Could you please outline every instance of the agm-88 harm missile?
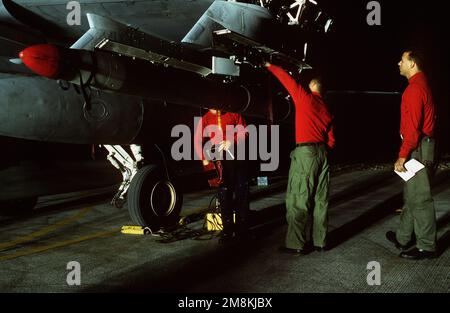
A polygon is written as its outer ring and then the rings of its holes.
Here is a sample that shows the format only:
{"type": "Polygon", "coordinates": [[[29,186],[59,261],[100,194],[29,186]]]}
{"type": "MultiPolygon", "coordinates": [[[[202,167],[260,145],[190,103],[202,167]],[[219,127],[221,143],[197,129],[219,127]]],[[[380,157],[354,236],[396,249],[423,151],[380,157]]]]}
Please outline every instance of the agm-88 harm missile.
{"type": "Polygon", "coordinates": [[[91,51],[75,49],[70,49],[48,44],[41,44],[26,48],[20,53],[20,57],[25,65],[37,74],[48,78],[65,80],[78,85],[88,85],[97,89],[164,101],[171,103],[202,108],[213,108],[231,112],[238,112],[253,116],[267,117],[267,90],[250,90],[246,87],[238,84],[217,81],[203,77],[197,73],[152,63],[148,61],[130,57],[107,51],[97,50],[91,51]]]}

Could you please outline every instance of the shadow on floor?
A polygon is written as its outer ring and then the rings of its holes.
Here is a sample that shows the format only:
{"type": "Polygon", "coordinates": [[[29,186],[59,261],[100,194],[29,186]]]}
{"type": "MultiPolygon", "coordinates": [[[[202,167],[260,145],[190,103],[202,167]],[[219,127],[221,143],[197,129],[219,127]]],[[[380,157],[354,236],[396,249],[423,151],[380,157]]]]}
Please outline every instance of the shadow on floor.
{"type": "Polygon", "coordinates": [[[104,287],[100,285],[83,290],[83,292],[136,292],[171,293],[188,292],[196,287],[219,275],[224,275],[241,266],[256,255],[257,251],[267,246],[266,240],[269,233],[265,233],[263,237],[251,240],[236,241],[228,244],[218,244],[216,240],[213,243],[218,245],[205,252],[198,254],[185,254],[168,254],[161,263],[157,264],[153,263],[148,263],[144,264],[138,269],[113,277],[106,282],[104,287]],[[120,286],[110,287],[115,281],[120,282],[120,286]]]}
{"type": "Polygon", "coordinates": [[[442,255],[450,246],[450,231],[449,229],[446,233],[437,240],[437,253],[438,257],[442,255]]]}
{"type": "Polygon", "coordinates": [[[342,191],[334,195],[330,196],[329,203],[330,207],[338,205],[344,203],[349,200],[354,199],[363,194],[374,190],[378,187],[387,184],[388,180],[394,178],[394,175],[390,172],[385,172],[375,175],[363,181],[358,181],[348,186],[342,191]]]}
{"type": "Polygon", "coordinates": [[[361,215],[338,228],[335,229],[328,234],[328,248],[331,249],[343,243],[356,235],[372,225],[376,222],[393,213],[394,209],[401,206],[403,201],[402,193],[398,193],[367,211],[361,215]]]}
{"type": "MultiPolygon", "coordinates": [[[[158,263],[151,262],[144,264],[138,268],[111,278],[102,284],[84,289],[83,292],[137,292],[168,293],[187,292],[194,290],[206,282],[219,276],[225,276],[236,268],[243,266],[253,258],[262,250],[267,248],[269,243],[275,238],[282,237],[281,228],[285,223],[285,209],[284,204],[269,207],[260,211],[252,212],[252,231],[255,237],[253,240],[236,241],[232,244],[218,245],[202,253],[194,254],[189,251],[169,254],[160,258],[158,263]]],[[[369,209],[362,215],[347,222],[342,226],[329,233],[329,247],[335,247],[353,237],[376,222],[392,213],[394,208],[402,203],[402,195],[400,189],[397,194],[392,195],[381,203],[369,209]]],[[[450,245],[450,231],[439,239],[439,246],[445,249],[450,245]]],[[[446,216],[438,221],[440,227],[447,223],[450,217],[446,216]]],[[[225,291],[233,286],[222,286],[225,291]]]]}

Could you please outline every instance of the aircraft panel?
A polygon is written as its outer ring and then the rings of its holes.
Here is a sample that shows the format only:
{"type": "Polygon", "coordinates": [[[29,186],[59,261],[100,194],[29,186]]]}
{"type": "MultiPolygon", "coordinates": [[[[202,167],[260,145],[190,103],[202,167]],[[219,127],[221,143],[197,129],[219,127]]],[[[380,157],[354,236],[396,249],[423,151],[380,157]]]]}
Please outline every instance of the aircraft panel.
{"type": "Polygon", "coordinates": [[[86,13],[92,13],[108,17],[112,17],[118,21],[127,24],[131,24],[148,33],[157,33],[161,37],[168,40],[181,40],[188,31],[203,13],[214,1],[210,0],[204,0],[188,1],[182,0],[160,1],[147,1],[143,0],[131,1],[116,0],[112,1],[78,1],[81,5],[82,17],[80,26],[68,27],[66,19],[69,12],[66,7],[67,1],[58,0],[54,1],[47,0],[27,1],[14,1],[35,13],[55,23],[61,27],[67,28],[67,34],[74,38],[78,37],[88,30],[89,26],[86,17],[86,13]]]}

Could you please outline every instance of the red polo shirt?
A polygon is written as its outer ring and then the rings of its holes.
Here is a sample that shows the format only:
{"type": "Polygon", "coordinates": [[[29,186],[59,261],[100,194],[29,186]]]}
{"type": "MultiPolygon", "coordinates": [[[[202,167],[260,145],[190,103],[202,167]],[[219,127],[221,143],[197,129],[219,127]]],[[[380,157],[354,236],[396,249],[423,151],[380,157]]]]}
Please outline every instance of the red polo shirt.
{"type": "Polygon", "coordinates": [[[285,71],[281,68],[271,64],[267,69],[274,74],[292,97],[296,110],[295,120],[296,136],[296,143],[326,143],[328,147],[333,148],[335,144],[335,140],[333,132],[332,117],[320,94],[316,93],[307,93],[301,85],[296,83],[294,79],[285,71]]]}
{"type": "Polygon", "coordinates": [[[425,76],[421,71],[409,79],[409,84],[402,96],[401,109],[400,133],[403,139],[399,154],[399,158],[408,158],[413,150],[414,150],[418,147],[421,137],[426,136],[433,136],[435,123],[435,108],[430,89],[425,76]]]}
{"type": "Polygon", "coordinates": [[[247,133],[244,129],[246,125],[245,121],[241,115],[237,113],[222,112],[219,119],[219,114],[215,114],[208,111],[200,120],[196,127],[196,130],[194,136],[194,146],[197,156],[204,160],[203,151],[203,138],[207,138],[213,145],[219,144],[225,140],[229,141],[233,144],[238,144],[245,140],[247,133]],[[243,128],[237,130],[237,132],[226,134],[226,129],[227,125],[236,126],[241,125],[243,128]],[[218,126],[220,121],[220,128],[216,127],[212,128],[206,128],[208,126],[213,125],[218,126]],[[222,136],[216,134],[219,129],[222,136]],[[207,132],[204,135],[205,127],[207,132]],[[201,137],[203,133],[204,137],[201,137]]]}

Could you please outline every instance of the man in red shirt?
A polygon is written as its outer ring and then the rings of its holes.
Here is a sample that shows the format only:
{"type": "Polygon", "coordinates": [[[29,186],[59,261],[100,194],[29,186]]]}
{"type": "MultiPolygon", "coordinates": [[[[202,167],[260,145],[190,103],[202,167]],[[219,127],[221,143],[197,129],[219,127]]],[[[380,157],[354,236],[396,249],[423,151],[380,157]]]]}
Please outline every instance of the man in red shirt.
{"type": "Polygon", "coordinates": [[[288,227],[285,244],[281,249],[285,253],[305,254],[305,245],[306,241],[305,232],[309,212],[313,213],[313,243],[316,250],[321,252],[325,251],[328,222],[329,166],[327,158],[327,148],[333,148],[335,144],[332,123],[332,117],[322,97],[322,82],[317,78],[312,79],[309,84],[310,93],[308,92],[280,67],[266,63],[267,69],[277,78],[290,94],[295,106],[295,129],[297,147],[291,154],[291,161],[286,198],[287,219],[288,227]]]}
{"type": "Polygon", "coordinates": [[[415,159],[427,166],[404,184],[404,209],[400,217],[400,227],[396,233],[391,231],[386,233],[387,239],[394,243],[396,247],[402,251],[400,257],[411,259],[435,258],[436,244],[436,220],[433,199],[431,195],[430,182],[434,160],[435,141],[433,137],[435,125],[435,108],[431,92],[422,68],[423,59],[420,53],[411,50],[403,53],[399,66],[400,74],[409,80],[409,84],[402,96],[401,111],[400,133],[402,141],[398,158],[394,166],[396,171],[405,172],[404,163],[410,159],[415,159]],[[416,238],[416,247],[407,251],[413,244],[413,233],[416,238]]]}
{"type": "MultiPolygon", "coordinates": [[[[247,218],[249,210],[249,190],[245,157],[237,154],[239,150],[238,145],[245,144],[247,133],[245,129],[246,125],[245,121],[241,115],[236,113],[223,112],[211,109],[201,118],[196,128],[194,139],[194,147],[197,155],[203,160],[203,165],[207,165],[215,159],[220,161],[222,168],[222,181],[219,187],[218,194],[223,228],[219,242],[224,243],[228,242],[234,238],[234,236],[241,237],[248,235],[248,229],[247,218]],[[211,154],[205,156],[203,152],[203,138],[208,138],[210,145],[216,149],[211,154]],[[235,222],[233,218],[234,212],[236,217],[235,222]],[[235,203],[233,200],[233,194],[235,197],[235,203]],[[233,127],[237,131],[232,131],[233,127]]],[[[204,148],[208,151],[208,146],[204,148]]]]}

